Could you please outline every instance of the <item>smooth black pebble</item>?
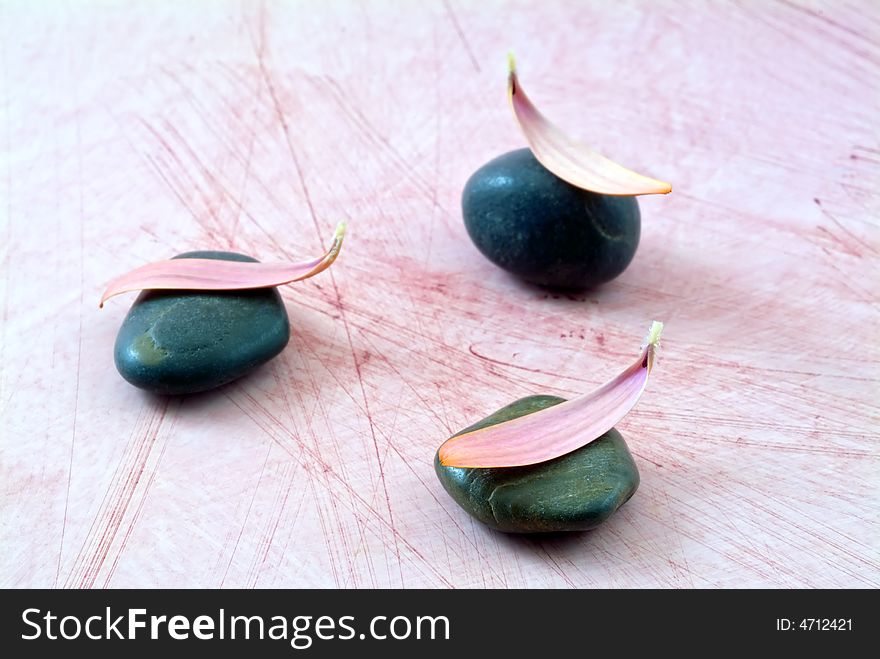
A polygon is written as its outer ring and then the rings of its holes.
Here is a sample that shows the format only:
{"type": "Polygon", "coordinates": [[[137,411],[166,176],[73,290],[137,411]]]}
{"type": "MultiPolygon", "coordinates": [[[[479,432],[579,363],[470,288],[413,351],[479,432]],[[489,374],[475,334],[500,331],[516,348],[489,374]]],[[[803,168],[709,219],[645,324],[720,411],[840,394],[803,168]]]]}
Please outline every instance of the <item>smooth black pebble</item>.
{"type": "Polygon", "coordinates": [[[637,199],[631,196],[611,196],[582,190],[560,179],[540,164],[529,149],[520,149],[495,158],[474,173],[465,186],[462,198],[463,217],[469,235],[479,250],[491,261],[505,270],[535,284],[556,288],[580,289],[593,287],[612,280],[623,272],[633,259],[640,238],[640,214],[637,199]]]}
{"type": "MultiPolygon", "coordinates": [[[[463,509],[483,523],[499,531],[520,533],[582,531],[594,528],[606,520],[635,493],[639,484],[638,470],[623,438],[616,429],[611,429],[595,441],[558,458],[531,466],[500,468],[463,468],[443,466],[435,454],[435,470],[444,488],[463,509]]],[[[464,430],[460,434],[526,415],[563,402],[560,397],[541,395],[520,399],[464,430]]]]}
{"type": "MultiPolygon", "coordinates": [[[[145,291],[140,294],[126,316],[116,338],[114,354],[116,366],[122,377],[135,386],[160,394],[187,394],[213,389],[243,376],[280,353],[289,341],[290,329],[287,313],[282,298],[275,288],[235,291],[145,291]]],[[[198,258],[252,262],[257,260],[245,255],[218,251],[193,251],[173,258],[198,258]]]]}

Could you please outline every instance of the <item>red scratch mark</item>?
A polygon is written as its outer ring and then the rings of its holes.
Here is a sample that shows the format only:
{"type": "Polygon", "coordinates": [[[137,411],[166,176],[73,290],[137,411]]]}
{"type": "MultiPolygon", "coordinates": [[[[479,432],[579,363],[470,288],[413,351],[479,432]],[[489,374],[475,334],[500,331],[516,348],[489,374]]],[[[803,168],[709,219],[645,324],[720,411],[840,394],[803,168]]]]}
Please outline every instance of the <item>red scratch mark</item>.
{"type": "MultiPolygon", "coordinates": [[[[262,233],[264,238],[271,244],[278,254],[290,259],[296,258],[288,250],[288,246],[281,244],[274,233],[270,232],[244,205],[245,192],[249,183],[254,183],[279,208],[284,208],[284,204],[278,199],[276,192],[259,177],[253,174],[251,165],[257,134],[255,127],[251,125],[247,129],[250,134],[247,151],[243,154],[239,152],[238,144],[230,141],[226,136],[209,123],[205,123],[206,127],[212,134],[242,166],[244,173],[240,191],[233,202],[236,210],[228,236],[230,241],[239,237],[238,227],[243,214],[250,223],[262,233]]],[[[181,92],[181,96],[197,113],[204,114],[208,112],[189,91],[189,87],[176,75],[169,71],[165,71],[167,76],[181,92]]],[[[238,109],[216,88],[211,83],[210,78],[200,77],[200,81],[220,96],[219,100],[234,115],[238,115],[238,109]]],[[[158,174],[183,204],[187,206],[196,222],[201,221],[199,216],[182,197],[175,186],[160,169],[158,174]]],[[[263,92],[263,82],[261,77],[257,86],[255,102],[258,106],[262,102],[263,92]]],[[[241,84],[240,76],[232,75],[228,77],[234,84],[241,84]]],[[[224,72],[234,74],[234,70],[220,63],[224,72]]],[[[246,87],[248,98],[252,95],[250,87],[246,87]]],[[[229,190],[225,193],[231,197],[229,190]]]]}
{"type": "Polygon", "coordinates": [[[632,454],[642,460],[649,462],[658,468],[663,468],[662,464],[635,451],[631,449],[632,454]]]}
{"type": "MultiPolygon", "coordinates": [[[[669,519],[675,534],[679,549],[684,565],[680,573],[684,575],[688,579],[690,588],[694,588],[695,584],[691,576],[691,572],[684,546],[682,539],[682,535],[677,523],[675,512],[669,513],[669,519]]],[[[666,499],[667,509],[671,510],[668,493],[665,490],[663,493],[666,499]]],[[[670,560],[670,563],[674,569],[679,566],[670,560]]],[[[744,537],[748,537],[747,532],[744,537]]]]}
{"type": "Polygon", "coordinates": [[[353,126],[359,129],[367,140],[376,147],[378,152],[385,152],[398,165],[403,176],[410,179],[419,186],[425,196],[435,202],[437,194],[436,187],[432,182],[428,180],[413,167],[393,144],[389,138],[381,133],[367,117],[360,108],[348,102],[350,96],[334,78],[324,78],[325,88],[330,92],[332,99],[348,118],[353,126]]]}
{"type": "MultiPolygon", "coordinates": [[[[305,470],[308,476],[308,484],[317,508],[318,516],[334,582],[336,587],[340,587],[340,577],[336,559],[331,542],[334,538],[328,530],[327,522],[322,506],[318,505],[319,500],[318,491],[315,485],[311,469],[306,466],[305,470]]],[[[306,445],[298,434],[291,433],[279,418],[246,391],[241,391],[241,395],[264,416],[267,426],[257,423],[267,432],[276,432],[282,435],[289,435],[296,442],[300,449],[300,455],[294,459],[301,460],[302,452],[307,450],[306,445]]],[[[329,464],[322,455],[318,442],[318,435],[310,428],[313,442],[315,446],[313,455],[317,457],[319,463],[324,470],[329,469],[329,464]]],[[[330,495],[330,503],[334,516],[339,520],[336,498],[330,495]]],[[[284,443],[278,443],[286,452],[291,453],[284,443]]],[[[257,422],[256,417],[246,412],[253,421],[257,422]]]]}
{"type": "Polygon", "coordinates": [[[542,542],[538,540],[529,540],[530,545],[537,555],[543,554],[546,558],[546,562],[550,565],[555,572],[559,575],[569,588],[575,589],[577,586],[574,582],[562,568],[550,552],[546,548],[542,542]]]}
{"type": "MultiPolygon", "coordinates": [[[[185,83],[175,71],[166,67],[161,67],[166,76],[171,80],[180,91],[181,96],[197,114],[204,118],[204,125],[224,146],[232,158],[242,165],[243,173],[241,185],[237,195],[233,195],[231,191],[225,187],[213,173],[213,169],[206,166],[188,146],[172,124],[165,122],[170,131],[176,132],[179,140],[187,149],[199,165],[205,178],[210,182],[217,191],[221,204],[227,200],[231,202],[234,208],[234,214],[228,231],[224,234],[229,240],[230,248],[237,236],[240,219],[243,212],[244,199],[251,176],[251,165],[257,137],[256,119],[257,109],[261,104],[263,92],[263,82],[261,78],[257,79],[255,89],[247,88],[246,97],[254,100],[251,121],[245,128],[249,134],[246,151],[242,154],[239,143],[230,139],[219,131],[208,121],[209,111],[197,98],[192,91],[192,86],[185,83]]],[[[244,124],[242,107],[231,104],[218,88],[205,79],[205,86],[220,96],[220,101],[227,110],[244,124]]],[[[201,80],[206,77],[202,68],[197,69],[182,63],[183,67],[201,80]]]]}
{"type": "Polygon", "coordinates": [[[74,93],[76,126],[75,130],[77,149],[78,177],[79,223],[79,270],[80,274],[79,287],[77,350],[74,402],[71,442],[69,455],[67,481],[65,492],[65,501],[55,578],[53,584],[53,588],[57,588],[61,567],[65,535],[68,518],[71,481],[77,430],[80,378],[80,370],[82,351],[82,316],[84,293],[84,264],[85,228],[86,220],[84,211],[82,147],[80,113],[80,106],[78,94],[78,86],[74,84],[74,93]]]}
{"type": "Polygon", "coordinates": [[[143,438],[136,442],[136,453],[133,463],[124,473],[124,477],[121,484],[117,486],[118,494],[115,499],[112,509],[101,525],[103,529],[97,548],[91,556],[79,584],[79,588],[89,588],[93,587],[101,568],[107,559],[114,541],[118,533],[137,486],[143,473],[147,458],[158,433],[159,426],[164,418],[165,408],[160,413],[159,421],[154,430],[149,429],[143,438]]]}
{"type": "MultiPolygon", "coordinates": [[[[174,138],[177,144],[181,146],[199,171],[209,187],[213,188],[210,194],[204,191],[193,178],[189,175],[190,183],[202,200],[202,204],[207,213],[207,217],[199,216],[197,220],[211,238],[219,243],[221,237],[228,248],[234,246],[234,238],[220,219],[220,211],[227,200],[234,199],[235,195],[229,190],[203,161],[185,138],[169,120],[163,119],[162,123],[169,136],[174,138]],[[212,227],[206,221],[209,217],[214,222],[212,227]]],[[[177,163],[179,173],[188,172],[188,168],[166,137],[148,122],[141,120],[142,125],[152,134],[169,157],[177,163]]]]}
{"type": "MultiPolygon", "coordinates": [[[[453,588],[454,584],[435,568],[414,545],[407,540],[398,530],[335,470],[333,466],[325,462],[318,453],[303,442],[299,437],[292,435],[283,428],[266,422],[266,418],[271,418],[272,414],[264,405],[246,393],[242,392],[248,406],[252,407],[260,413],[255,413],[239,401],[227,394],[230,401],[245,414],[274,442],[306,469],[316,466],[315,475],[329,492],[340,486],[347,493],[352,504],[350,512],[364,523],[375,522],[394,536],[395,540],[422,562],[417,565],[426,567],[435,578],[448,587],[453,588]],[[292,440],[309,459],[304,463],[292,450],[287,440],[292,440]],[[366,511],[370,516],[363,515],[366,511]]],[[[384,534],[377,534],[380,539],[384,539],[384,534]]]]}
{"type": "MultiPolygon", "coordinates": [[[[347,472],[346,463],[341,457],[339,444],[333,429],[333,420],[324,405],[320,388],[311,369],[306,365],[303,371],[308,377],[314,393],[316,405],[320,410],[335,451],[342,478],[347,480],[347,472]]],[[[349,558],[347,563],[350,580],[353,584],[357,585],[357,573],[354,562],[351,557],[357,555],[357,550],[350,547],[348,536],[344,531],[343,524],[335,496],[330,496],[329,500],[341,534],[344,555],[349,558]]],[[[344,383],[340,381],[333,368],[326,363],[315,349],[305,340],[300,340],[301,348],[309,352],[321,365],[329,376],[334,379],[340,388],[359,412],[363,412],[360,402],[350,393],[344,383]]],[[[306,423],[311,436],[315,452],[324,459],[320,440],[324,437],[316,432],[309,417],[306,423]]],[[[371,586],[376,587],[376,577],[371,555],[366,554],[366,566],[371,586]]],[[[358,530],[359,536],[358,547],[363,546],[365,539],[366,527],[361,523],[358,530]]],[[[305,407],[305,402],[298,388],[295,388],[300,407],[305,407]]],[[[286,399],[287,387],[282,387],[286,399]]],[[[356,502],[351,502],[353,507],[356,502]]]]}
{"type": "MultiPolygon", "coordinates": [[[[90,588],[94,586],[100,572],[108,557],[143,476],[153,448],[166,415],[169,399],[164,399],[151,413],[146,422],[146,430],[142,435],[137,426],[106,492],[98,513],[92,522],[86,539],[77,556],[72,569],[66,580],[65,587],[90,588]]],[[[157,463],[153,469],[159,468],[157,463]]],[[[146,490],[140,496],[146,495],[146,490]]]]}
{"type": "Polygon", "coordinates": [[[80,370],[79,366],[81,357],[82,338],[81,334],[82,330],[82,287],[81,285],[80,306],[79,337],[77,353],[76,381],[74,399],[74,408],[72,424],[72,431],[69,455],[67,480],[65,492],[65,500],[57,567],[54,581],[53,588],[57,588],[58,581],[60,573],[68,515],[71,481],[77,429],[78,408],[80,377],[80,370]]]}
{"type": "MultiPolygon", "coordinates": [[[[12,242],[12,221],[13,217],[12,206],[13,193],[12,182],[12,158],[6,158],[6,211],[5,236],[3,248],[4,280],[9,287],[11,280],[10,276],[12,242]]],[[[7,49],[7,42],[4,38],[0,53],[2,57],[3,87],[6,91],[4,104],[5,154],[13,154],[12,147],[10,110],[10,100],[13,96],[9,73],[7,49]]],[[[2,339],[0,343],[0,365],[6,365],[6,333],[9,327],[9,293],[3,294],[2,339]]],[[[5,370],[0,375],[0,397],[6,402],[5,389],[5,370]]]]}
{"type": "Polygon", "coordinates": [[[128,132],[114,112],[110,108],[106,107],[104,109],[117,125],[122,136],[133,152],[153,171],[175,196],[181,204],[189,213],[196,222],[201,221],[197,213],[190,203],[186,200],[178,189],[176,183],[169,178],[165,173],[156,158],[140,150],[131,139],[128,132]]]}
{"type": "MultiPolygon", "coordinates": [[[[255,126],[252,126],[241,187],[239,194],[235,202],[237,209],[230,232],[233,237],[237,235],[245,197],[251,172],[251,166],[256,138],[257,132],[255,126]]],[[[259,83],[258,87],[256,101],[259,104],[261,100],[263,85],[259,83]]]]}
{"type": "Polygon", "coordinates": [[[564,375],[557,373],[549,373],[541,369],[529,367],[501,360],[481,354],[475,349],[473,344],[469,344],[468,350],[472,355],[488,363],[517,369],[533,373],[554,377],[561,377],[580,382],[590,382],[589,380],[568,375],[564,375]]]}
{"type": "Polygon", "coordinates": [[[480,73],[481,69],[477,60],[456,15],[451,6],[449,0],[443,0],[443,4],[446,11],[470,61],[476,73],[480,73]]]}
{"type": "MultiPolygon", "coordinates": [[[[363,336],[370,335],[399,348],[409,349],[404,337],[415,336],[411,329],[403,324],[394,323],[379,314],[373,315],[362,309],[358,314],[368,322],[352,324],[363,336]]],[[[461,352],[436,340],[435,344],[439,352],[449,355],[447,361],[429,353],[420,355],[421,359],[439,369],[439,372],[447,373],[452,378],[460,378],[460,372],[451,358],[460,356],[461,352]]],[[[474,370],[469,372],[469,377],[474,386],[481,385],[489,387],[497,387],[497,380],[491,377],[485,377],[482,371],[474,370]]],[[[525,384],[532,387],[533,383],[501,374],[493,370],[492,374],[517,384],[525,384]]]]}
{"type": "Polygon", "coordinates": [[[853,149],[858,149],[873,154],[880,155],[880,149],[873,148],[856,144],[853,149]]]}
{"type": "Polygon", "coordinates": [[[438,398],[440,402],[440,406],[444,419],[444,427],[449,434],[453,434],[452,424],[450,422],[446,404],[443,394],[443,386],[439,383],[435,382],[438,398]]]}
{"type": "Polygon", "coordinates": [[[439,416],[434,407],[418,390],[390,360],[367,338],[364,339],[373,348],[383,361],[400,379],[413,393],[421,401],[424,406],[425,411],[432,415],[436,420],[450,435],[453,431],[447,420],[445,421],[439,416]]]}
{"type": "MultiPolygon", "coordinates": [[[[749,504],[762,511],[782,525],[790,525],[798,532],[810,537],[817,543],[827,545],[868,569],[868,573],[860,575],[860,580],[873,587],[880,586],[877,581],[869,578],[868,574],[876,575],[880,572],[880,563],[865,556],[860,552],[852,550],[849,546],[832,541],[830,537],[796,521],[797,517],[786,518],[777,510],[759,503],[759,497],[755,497],[749,504]]],[[[792,509],[783,500],[774,503],[792,509]]]]}
{"type": "MultiPolygon", "coordinates": [[[[324,406],[317,385],[313,379],[313,389],[326,427],[338,461],[341,477],[348,480],[346,461],[342,457],[339,444],[334,425],[335,421],[324,406]]],[[[365,562],[370,583],[372,587],[377,587],[376,575],[372,557],[369,553],[365,553],[365,562]]],[[[357,556],[357,549],[352,550],[347,533],[343,532],[341,535],[344,553],[348,557],[357,556]]],[[[324,456],[321,447],[321,436],[310,426],[313,443],[318,454],[324,456]]],[[[329,499],[341,531],[342,529],[342,519],[335,497],[331,495],[329,499]]],[[[349,559],[348,564],[351,583],[357,584],[358,573],[356,569],[354,560],[349,559]]],[[[363,546],[365,540],[366,528],[364,524],[359,524],[359,534],[358,547],[363,546]]],[[[344,390],[359,411],[363,411],[355,398],[343,386],[344,390]]],[[[327,365],[322,361],[322,366],[326,369],[327,365]]],[[[351,501],[352,505],[356,505],[355,501],[351,501]]],[[[318,354],[314,350],[312,354],[318,354]]]]}
{"type": "MultiPolygon", "coordinates": [[[[150,491],[157,475],[168,445],[168,442],[163,442],[157,459],[154,466],[150,471],[148,479],[140,496],[133,516],[124,533],[122,541],[110,568],[104,581],[103,587],[107,588],[116,572],[120,560],[127,546],[129,540],[135,527],[140,519],[144,507],[149,497],[150,491]]],[[[172,414],[171,426],[168,430],[168,435],[173,437],[173,430],[176,419],[176,414],[172,414]]],[[[175,411],[179,411],[183,403],[178,399],[175,411]]]]}
{"type": "Polygon", "coordinates": [[[840,246],[842,252],[851,256],[861,258],[861,254],[850,246],[847,242],[843,241],[839,236],[822,226],[817,226],[818,230],[825,234],[833,243],[840,246]]]}
{"type": "Polygon", "coordinates": [[[825,261],[827,265],[837,272],[840,276],[838,283],[852,293],[855,298],[862,302],[869,304],[874,304],[876,300],[875,294],[870,291],[862,289],[862,287],[854,283],[851,274],[843,270],[836,264],[834,255],[826,247],[821,247],[822,251],[830,258],[825,261]]]}
{"type": "MultiPolygon", "coordinates": [[[[331,544],[331,535],[328,531],[327,524],[321,506],[317,504],[317,509],[319,512],[319,523],[326,548],[326,552],[330,561],[331,574],[336,588],[340,588],[341,582],[340,575],[334,557],[333,548],[331,544]]],[[[306,464],[302,467],[310,476],[308,483],[312,494],[312,499],[317,503],[319,499],[318,491],[315,483],[315,479],[312,476],[312,470],[310,466],[306,464]]]]}
{"type": "MultiPolygon", "coordinates": [[[[260,29],[260,41],[259,45],[251,41],[261,75],[269,92],[275,114],[282,128],[288,150],[295,168],[312,221],[319,239],[322,235],[317,215],[299,158],[293,143],[289,126],[284,111],[265,61],[265,4],[260,7],[259,25],[260,29]]],[[[360,367],[351,341],[350,330],[342,305],[338,287],[334,273],[330,271],[330,278],[347,335],[360,382],[365,411],[372,431],[372,422],[365,390],[360,375],[360,367]]],[[[332,562],[332,549],[330,545],[330,536],[324,527],[324,520],[321,514],[321,521],[328,552],[332,562]]],[[[337,504],[335,497],[331,495],[330,500],[335,512],[337,504]]],[[[339,577],[334,568],[334,581],[339,586],[339,577]]],[[[317,436],[313,433],[314,440],[317,447],[317,436]]],[[[314,492],[314,485],[310,480],[310,484],[314,492]]],[[[395,541],[398,557],[400,553],[395,541]]],[[[315,450],[320,456],[320,449],[315,450]]]]}
{"type": "Polygon", "coordinates": [[[386,437],[388,441],[389,447],[397,453],[403,463],[420,484],[428,493],[451,522],[458,530],[463,538],[468,542],[473,550],[480,559],[482,568],[491,572],[499,581],[503,580],[493,568],[491,559],[481,550],[479,546],[471,536],[469,536],[458,522],[455,514],[449,511],[435,494],[433,490],[424,480],[395,443],[386,437]]]}
{"type": "MultiPolygon", "coordinates": [[[[682,515],[682,509],[688,509],[692,528],[679,527],[680,534],[701,545],[712,552],[718,554],[735,563],[746,572],[753,572],[766,581],[782,585],[772,572],[768,572],[764,568],[768,567],[773,569],[768,556],[760,555],[758,564],[751,564],[744,560],[742,548],[735,547],[731,550],[725,550],[705,538],[712,538],[716,543],[735,542],[719,536],[716,528],[713,528],[709,519],[704,523],[699,521],[703,516],[702,512],[687,502],[667,494],[668,498],[675,502],[679,509],[675,512],[682,515]],[[695,535],[702,530],[702,536],[695,535]]],[[[665,517],[657,520],[663,523],[667,521],[665,517]]]]}
{"type": "Polygon", "coordinates": [[[284,513],[294,481],[294,468],[290,464],[285,471],[286,479],[286,487],[281,487],[269,517],[270,522],[267,526],[267,531],[261,543],[265,549],[260,558],[258,554],[259,562],[254,561],[251,572],[253,577],[249,581],[249,587],[255,588],[260,575],[267,562],[270,551],[273,545],[274,538],[284,513]]]}
{"type": "MultiPolygon", "coordinates": [[[[380,480],[386,500],[386,506],[391,526],[394,531],[395,549],[402,587],[404,584],[402,566],[400,562],[400,552],[390,499],[375,432],[374,422],[370,410],[359,359],[352,340],[351,331],[334,272],[330,269],[329,274],[343,322],[363,400],[377,462],[380,472],[380,480]]],[[[294,147],[289,126],[270,74],[265,64],[262,51],[258,50],[256,54],[260,70],[264,78],[275,108],[276,114],[280,123],[290,155],[296,171],[310,215],[319,238],[323,235],[317,214],[297,152],[294,147]]]]}
{"type": "MultiPolygon", "coordinates": [[[[309,480],[308,484],[317,508],[328,556],[331,562],[331,569],[336,587],[340,587],[340,573],[337,567],[331,542],[335,537],[327,531],[328,527],[317,489],[312,481],[311,470],[306,470],[309,480]]],[[[340,459],[338,446],[329,415],[323,404],[319,385],[309,365],[304,362],[302,370],[309,379],[314,396],[315,407],[319,409],[328,428],[330,437],[336,452],[336,461],[340,466],[343,479],[346,475],[344,462],[340,459]]],[[[335,539],[341,539],[342,555],[347,557],[351,556],[348,537],[344,530],[343,518],[340,512],[336,497],[331,494],[328,498],[332,514],[339,532],[335,539]]],[[[313,422],[314,413],[305,418],[305,424],[310,436],[315,452],[323,461],[325,460],[320,441],[325,435],[316,431],[313,422]]],[[[294,407],[288,395],[289,384],[281,383],[279,385],[291,419],[294,418],[294,407]]],[[[298,403],[298,408],[303,410],[307,407],[304,397],[299,387],[293,386],[298,403]]],[[[295,335],[294,339],[314,354],[314,349],[304,340],[295,335]]],[[[353,577],[355,569],[352,561],[342,561],[353,577]]],[[[288,380],[292,379],[292,366],[285,360],[288,370],[288,380]]],[[[371,563],[367,562],[368,571],[375,584],[371,563]]],[[[355,398],[350,398],[356,406],[355,398]]]]}
{"type": "Polygon", "coordinates": [[[266,454],[255,486],[246,512],[240,529],[235,542],[222,578],[218,588],[223,588],[231,566],[250,516],[254,501],[260,488],[273,444],[268,444],[266,454]]]}
{"type": "MultiPolygon", "coordinates": [[[[282,564],[287,555],[287,551],[290,544],[290,541],[296,531],[297,524],[299,520],[303,503],[306,497],[306,491],[304,488],[299,499],[295,512],[293,513],[292,520],[290,524],[290,529],[285,540],[285,542],[279,554],[279,561],[276,568],[282,564]]],[[[274,583],[278,584],[278,579],[277,577],[274,583]]],[[[276,575],[278,571],[276,570],[276,575]]]]}
{"type": "Polygon", "coordinates": [[[397,537],[392,508],[385,475],[384,466],[380,455],[373,417],[370,411],[360,364],[352,340],[349,326],[345,319],[345,313],[340,302],[340,309],[343,315],[343,320],[357,375],[364,403],[365,411],[369,426],[375,455],[380,474],[380,481],[385,499],[390,523],[395,532],[395,550],[401,582],[401,586],[404,586],[404,581],[402,567],[400,559],[400,550],[396,539],[397,537]]]}
{"type": "Polygon", "coordinates": [[[849,156],[851,160],[859,161],[872,164],[873,165],[880,165],[880,160],[860,155],[856,153],[853,153],[849,156]]]}
{"type": "Polygon", "coordinates": [[[842,49],[870,62],[874,59],[865,51],[859,49],[850,41],[834,38],[823,40],[811,39],[813,30],[799,25],[788,16],[779,16],[770,12],[756,11],[750,15],[756,20],[779,33],[802,49],[806,53],[810,53],[818,57],[822,57],[824,62],[829,69],[844,77],[852,74],[854,70],[861,73],[861,63],[858,59],[850,61],[839,57],[840,53],[836,53],[837,57],[830,58],[827,54],[835,51],[827,47],[829,41],[833,41],[842,49]]]}

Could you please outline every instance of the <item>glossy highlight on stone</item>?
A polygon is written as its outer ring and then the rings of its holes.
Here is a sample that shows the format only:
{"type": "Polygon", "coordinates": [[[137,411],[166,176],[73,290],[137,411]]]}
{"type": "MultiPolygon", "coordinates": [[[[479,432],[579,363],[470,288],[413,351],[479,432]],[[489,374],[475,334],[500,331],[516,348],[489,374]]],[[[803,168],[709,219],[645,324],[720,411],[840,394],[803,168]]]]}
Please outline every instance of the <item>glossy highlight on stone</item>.
{"type": "MultiPolygon", "coordinates": [[[[276,288],[232,291],[144,291],[137,298],[124,320],[116,338],[114,356],[119,374],[134,386],[160,394],[174,395],[195,393],[215,388],[245,375],[281,352],[289,341],[290,329],[286,308],[276,288]]],[[[193,251],[173,258],[200,258],[256,262],[253,258],[240,254],[216,251],[193,251]]]]}
{"type": "Polygon", "coordinates": [[[640,238],[640,213],[636,197],[605,195],[580,189],[560,179],[540,164],[529,149],[519,149],[495,158],[475,172],[468,181],[462,194],[462,210],[466,229],[477,248],[491,261],[505,270],[535,284],[556,288],[579,289],[594,287],[612,280],[623,272],[633,259],[640,238]]]}
{"type": "MultiPolygon", "coordinates": [[[[518,533],[581,531],[594,528],[606,520],[634,494],[639,484],[638,470],[622,436],[615,428],[590,444],[553,460],[531,466],[487,469],[450,467],[442,466],[435,454],[435,470],[444,488],[463,509],[483,523],[499,531],[518,533]]],[[[517,400],[457,434],[461,434],[535,412],[565,401],[561,397],[539,395],[517,400]]]]}

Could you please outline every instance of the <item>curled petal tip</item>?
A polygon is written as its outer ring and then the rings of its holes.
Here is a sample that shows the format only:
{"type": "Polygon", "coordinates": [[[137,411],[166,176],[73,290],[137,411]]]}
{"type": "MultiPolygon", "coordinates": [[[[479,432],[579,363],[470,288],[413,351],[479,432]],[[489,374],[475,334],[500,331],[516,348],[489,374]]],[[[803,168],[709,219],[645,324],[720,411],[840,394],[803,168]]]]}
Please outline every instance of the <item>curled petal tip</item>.
{"type": "Polygon", "coordinates": [[[457,435],[446,441],[437,452],[442,466],[470,468],[494,468],[524,466],[554,459],[588,444],[597,439],[610,429],[634,407],[644,390],[653,364],[653,357],[662,328],[662,323],[654,321],[648,335],[648,342],[634,362],[614,378],[592,392],[543,410],[457,435]]]}
{"type": "Polygon", "coordinates": [[[624,167],[565,134],[562,130],[547,119],[533,104],[524,90],[516,72],[515,63],[509,59],[508,95],[515,117],[536,159],[553,174],[573,185],[582,189],[613,196],[632,196],[646,194],[668,194],[673,189],[670,183],[645,176],[624,167]]]}

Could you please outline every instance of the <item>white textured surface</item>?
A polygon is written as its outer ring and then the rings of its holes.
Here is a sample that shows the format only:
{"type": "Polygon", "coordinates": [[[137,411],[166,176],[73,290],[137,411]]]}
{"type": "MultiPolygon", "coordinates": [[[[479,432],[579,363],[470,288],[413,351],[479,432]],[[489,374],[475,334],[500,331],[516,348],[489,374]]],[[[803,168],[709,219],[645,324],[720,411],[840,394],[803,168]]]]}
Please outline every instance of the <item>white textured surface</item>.
{"type": "Polygon", "coordinates": [[[878,586],[878,162],[878,8],[873,2],[615,3],[448,3],[167,3],[163,6],[0,2],[0,433],[0,584],[7,586],[819,586],[878,586]],[[636,496],[605,526],[590,534],[540,539],[505,537],[475,524],[443,492],[432,471],[433,450],[451,433],[524,394],[574,395],[603,381],[631,358],[651,318],[666,321],[663,352],[643,402],[620,426],[636,456],[643,482],[636,496]],[[505,52],[513,46],[533,100],[555,121],[630,167],[674,182],[673,195],[642,199],[643,239],[636,261],[620,279],[593,295],[558,299],[514,281],[482,259],[465,236],[458,197],[468,175],[489,158],[522,145],[505,99],[505,52]],[[317,254],[339,219],[349,220],[350,236],[332,272],[284,289],[295,334],[284,355],[251,376],[212,394],[171,401],[150,397],[121,381],[112,364],[112,342],[131,299],[118,297],[99,312],[96,300],[110,278],[140,264],[190,249],[235,249],[265,259],[317,254]]]}

